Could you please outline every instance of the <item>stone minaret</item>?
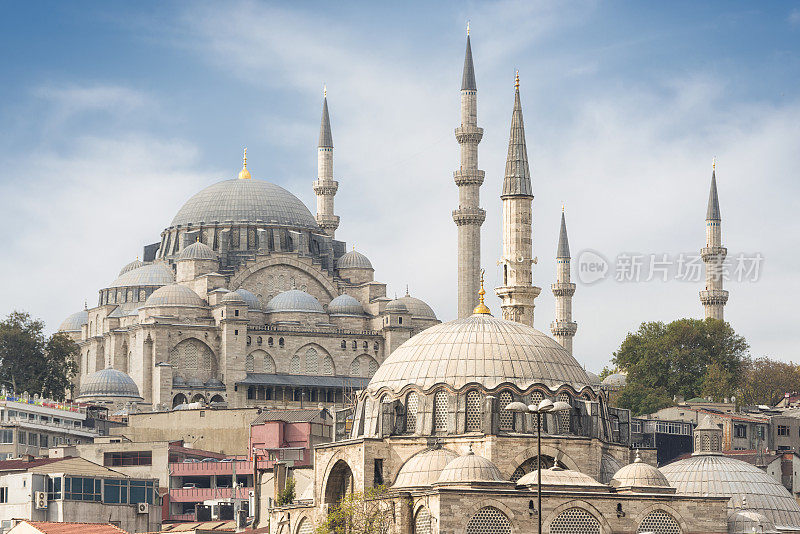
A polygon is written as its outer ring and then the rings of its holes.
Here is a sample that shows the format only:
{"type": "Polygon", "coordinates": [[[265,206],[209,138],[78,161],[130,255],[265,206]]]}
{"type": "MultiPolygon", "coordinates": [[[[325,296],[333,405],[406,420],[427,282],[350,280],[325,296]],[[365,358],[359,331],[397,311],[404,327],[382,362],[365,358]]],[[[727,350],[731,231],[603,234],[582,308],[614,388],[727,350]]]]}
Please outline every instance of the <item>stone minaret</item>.
{"type": "Polygon", "coordinates": [[[459,189],[459,208],[453,211],[453,218],[458,230],[458,318],[469,317],[477,304],[480,281],[480,228],[485,219],[485,211],[479,207],[480,187],[484,180],[484,172],[477,168],[477,150],[483,134],[483,129],[477,126],[477,91],[468,29],[461,93],[461,126],[455,129],[455,136],[461,148],[460,154],[460,169],[454,173],[455,182],[459,189]]]}
{"type": "Polygon", "coordinates": [[[336,230],[339,226],[340,218],[334,214],[334,197],[338,189],[338,182],[333,179],[333,145],[327,101],[327,91],[324,89],[324,96],[318,148],[318,178],[312,185],[317,198],[317,212],[316,219],[318,224],[326,234],[333,238],[336,230]]]}
{"type": "Polygon", "coordinates": [[[532,203],[533,197],[525,138],[523,117],[519,91],[519,78],[518,73],[515,80],[515,98],[512,116],[508,151],[502,195],[503,213],[502,231],[503,241],[503,256],[499,263],[502,267],[503,285],[494,290],[501,299],[502,314],[504,319],[514,321],[533,326],[534,314],[534,299],[540,294],[541,289],[532,285],[532,266],[533,262],[532,239],[532,203]]]}
{"type": "Polygon", "coordinates": [[[712,178],[706,218],[706,246],[701,249],[701,255],[706,267],[706,281],[705,290],[700,292],[700,299],[705,311],[705,317],[724,320],[724,307],[728,299],[728,291],[723,289],[722,267],[728,250],[722,246],[721,233],[721,219],[715,174],[715,162],[712,168],[712,178]]]}
{"type": "Polygon", "coordinates": [[[576,285],[570,282],[570,264],[571,258],[566,227],[564,211],[562,207],[561,225],[557,251],[557,280],[551,287],[556,300],[556,309],[555,320],[551,324],[551,331],[555,339],[572,355],[573,349],[573,338],[577,330],[577,323],[572,320],[572,298],[575,292],[576,285]]]}

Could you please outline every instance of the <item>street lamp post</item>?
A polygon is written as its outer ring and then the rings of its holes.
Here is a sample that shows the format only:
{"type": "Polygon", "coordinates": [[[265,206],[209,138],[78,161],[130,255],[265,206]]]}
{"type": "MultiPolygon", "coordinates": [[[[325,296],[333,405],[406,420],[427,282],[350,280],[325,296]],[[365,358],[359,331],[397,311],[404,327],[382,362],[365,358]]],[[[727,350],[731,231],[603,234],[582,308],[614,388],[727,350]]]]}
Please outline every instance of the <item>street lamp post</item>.
{"type": "Polygon", "coordinates": [[[548,399],[544,399],[537,406],[536,404],[526,405],[520,401],[513,402],[504,407],[505,410],[516,413],[528,413],[536,415],[537,453],[537,521],[538,527],[537,534],[542,534],[542,495],[541,489],[542,485],[541,476],[541,418],[542,414],[570,411],[571,407],[568,403],[560,401],[554,402],[548,399]]]}

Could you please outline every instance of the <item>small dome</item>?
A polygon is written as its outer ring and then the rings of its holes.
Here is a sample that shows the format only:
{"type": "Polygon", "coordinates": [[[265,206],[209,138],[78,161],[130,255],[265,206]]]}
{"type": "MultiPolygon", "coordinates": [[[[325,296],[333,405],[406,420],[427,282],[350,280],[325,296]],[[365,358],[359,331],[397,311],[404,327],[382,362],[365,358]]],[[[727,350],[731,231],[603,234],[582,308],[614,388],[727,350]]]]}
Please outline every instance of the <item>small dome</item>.
{"type": "Polygon", "coordinates": [[[278,294],[269,301],[265,311],[270,312],[294,312],[317,313],[324,313],[324,309],[317,299],[308,293],[296,289],[292,289],[278,294]]]}
{"type": "Polygon", "coordinates": [[[80,332],[83,325],[88,324],[88,310],[82,310],[72,314],[63,321],[59,327],[58,332],[80,332]]]}
{"type": "Polygon", "coordinates": [[[137,259],[125,265],[119,272],[118,277],[120,277],[124,274],[128,272],[143,266],[146,264],[141,261],[137,258],[137,259]]]}
{"type": "Polygon", "coordinates": [[[394,483],[393,487],[397,488],[402,487],[409,487],[430,486],[438,480],[444,468],[459,455],[447,449],[430,449],[419,453],[409,459],[401,468],[394,483]]]}
{"type": "Polygon", "coordinates": [[[431,319],[438,319],[430,306],[420,299],[407,295],[396,300],[404,305],[414,318],[431,319]]]}
{"type": "Polygon", "coordinates": [[[624,387],[626,384],[627,376],[623,373],[615,373],[608,376],[602,380],[602,385],[612,387],[624,387]]]}
{"type": "Polygon", "coordinates": [[[235,292],[228,292],[220,299],[220,303],[231,305],[246,305],[247,303],[243,297],[239,293],[235,292]]]}
{"type": "Polygon", "coordinates": [[[395,299],[388,303],[385,309],[385,313],[408,313],[409,311],[405,304],[400,301],[399,299],[395,299]]]}
{"type": "Polygon", "coordinates": [[[602,383],[598,376],[594,373],[589,371],[586,371],[587,376],[589,379],[589,384],[594,386],[598,386],[602,383]]]}
{"type": "Polygon", "coordinates": [[[245,289],[240,288],[233,292],[237,294],[246,302],[248,306],[248,310],[257,311],[263,311],[263,306],[261,302],[257,296],[251,292],[245,289]]]}
{"type": "Polygon", "coordinates": [[[224,387],[224,384],[219,379],[215,378],[211,378],[207,381],[206,381],[204,385],[209,388],[220,388],[224,387]]]}
{"type": "Polygon", "coordinates": [[[328,312],[333,315],[356,315],[360,316],[364,315],[364,309],[360,302],[352,296],[346,294],[342,294],[331,301],[328,307],[328,312]]]}
{"type": "Polygon", "coordinates": [[[364,255],[359,252],[353,250],[342,255],[337,261],[337,269],[374,269],[369,259],[364,255]]]}
{"type": "Polygon", "coordinates": [[[173,307],[177,306],[184,307],[201,307],[205,305],[204,301],[193,291],[189,288],[180,284],[170,284],[170,285],[162,287],[153,292],[147,299],[143,307],[173,307]]]}
{"type": "Polygon", "coordinates": [[[174,282],[174,276],[172,271],[165,263],[160,263],[147,264],[124,273],[108,286],[109,288],[128,287],[151,286],[162,286],[170,284],[174,282]]]}
{"type": "Polygon", "coordinates": [[[216,260],[216,255],[212,249],[207,245],[199,241],[197,241],[184,248],[181,252],[178,258],[178,261],[189,260],[216,260]]]}
{"type": "Polygon", "coordinates": [[[769,534],[777,534],[778,532],[773,523],[765,516],[752,510],[743,509],[730,514],[728,518],[728,534],[750,534],[754,532],[769,534]]]}
{"type": "Polygon", "coordinates": [[[174,387],[184,387],[186,386],[186,382],[184,378],[179,375],[174,375],[172,381],[173,388],[174,387]]]}
{"type": "Polygon", "coordinates": [[[197,378],[189,378],[186,382],[186,386],[193,388],[203,388],[205,385],[202,380],[201,380],[197,378]]]}
{"type": "MultiPolygon", "coordinates": [[[[542,485],[547,486],[573,486],[601,488],[605,486],[590,476],[583,473],[555,466],[548,469],[542,469],[542,485]]],[[[538,482],[538,472],[535,470],[520,478],[517,482],[517,486],[535,486],[538,482]]]]}
{"type": "Polygon", "coordinates": [[[138,388],[133,379],[124,372],[111,368],[106,368],[90,375],[82,381],[80,389],[80,394],[78,398],[99,397],[106,397],[125,398],[141,400],[138,388]]]}
{"type": "Polygon", "coordinates": [[[449,462],[442,471],[438,479],[438,483],[446,484],[465,483],[492,483],[505,482],[499,470],[495,464],[482,456],[476,455],[471,450],[466,454],[456,458],[449,462]]]}
{"type": "Polygon", "coordinates": [[[637,450],[637,455],[634,462],[623,467],[618,471],[611,480],[610,485],[619,488],[671,488],[669,482],[665,476],[655,467],[642,461],[637,450]]]}

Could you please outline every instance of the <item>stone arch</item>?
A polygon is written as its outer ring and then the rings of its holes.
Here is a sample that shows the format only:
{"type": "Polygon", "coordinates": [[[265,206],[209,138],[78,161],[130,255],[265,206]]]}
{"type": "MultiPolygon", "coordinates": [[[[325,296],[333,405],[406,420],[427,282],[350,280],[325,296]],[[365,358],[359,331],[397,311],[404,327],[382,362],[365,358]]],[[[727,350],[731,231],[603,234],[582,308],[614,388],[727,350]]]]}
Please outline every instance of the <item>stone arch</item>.
{"type": "Polygon", "coordinates": [[[515,431],[515,414],[505,409],[507,405],[513,402],[514,398],[511,390],[506,389],[497,392],[497,402],[498,422],[499,430],[504,431],[515,431]]]}
{"type": "Polygon", "coordinates": [[[353,472],[348,463],[342,459],[338,459],[329,472],[325,480],[324,499],[324,504],[336,504],[345,496],[354,491],[354,479],[353,472]]]}
{"type": "Polygon", "coordinates": [[[209,402],[212,403],[224,403],[225,401],[223,397],[221,395],[217,394],[213,396],[212,396],[209,402]]]}
{"type": "Polygon", "coordinates": [[[587,501],[575,499],[562,504],[554,509],[543,522],[543,531],[548,532],[552,532],[551,524],[564,512],[573,509],[580,509],[589,514],[598,522],[600,534],[609,534],[611,530],[609,523],[600,511],[587,501]]]}
{"type": "Polygon", "coordinates": [[[201,393],[196,393],[192,398],[191,403],[200,402],[204,404],[206,403],[206,397],[201,393]]]}
{"type": "Polygon", "coordinates": [[[654,512],[661,511],[670,516],[675,520],[682,533],[683,532],[689,532],[689,528],[679,511],[666,503],[660,502],[662,503],[656,503],[646,507],[639,511],[634,518],[634,523],[640,527],[647,517],[654,512]]]}
{"type": "MultiPolygon", "coordinates": [[[[555,459],[562,464],[568,469],[577,471],[581,471],[574,459],[562,451],[546,443],[542,443],[541,450],[543,456],[548,456],[555,459]]],[[[504,479],[508,480],[516,469],[520,465],[527,460],[537,456],[537,446],[532,446],[517,454],[507,466],[500,468],[503,473],[504,479]]]]}
{"type": "Polygon", "coordinates": [[[470,518],[467,522],[466,527],[466,534],[512,534],[512,524],[510,518],[501,509],[494,506],[484,506],[479,508],[470,518]]]}
{"type": "Polygon", "coordinates": [[[379,365],[376,359],[365,353],[359,355],[352,360],[350,366],[350,375],[368,378],[374,375],[379,365]]]}
{"type": "Polygon", "coordinates": [[[312,375],[319,375],[324,360],[326,356],[330,356],[327,350],[318,344],[314,343],[307,343],[299,348],[295,353],[295,356],[301,357],[301,368],[303,374],[312,375]]]}
{"type": "Polygon", "coordinates": [[[179,405],[188,403],[188,400],[186,396],[182,393],[177,393],[173,398],[172,405],[173,409],[179,405]]]}
{"type": "Polygon", "coordinates": [[[313,530],[313,524],[307,517],[302,517],[298,522],[295,530],[296,534],[312,534],[313,530]]]}
{"type": "Polygon", "coordinates": [[[329,355],[323,356],[320,368],[320,374],[327,376],[336,376],[336,369],[335,364],[333,358],[329,355]]]}
{"type": "Polygon", "coordinates": [[[276,373],[276,365],[274,360],[267,352],[262,349],[256,349],[249,354],[253,357],[254,368],[254,372],[259,373],[265,373],[272,374],[276,373]]]}
{"type": "Polygon", "coordinates": [[[169,351],[169,357],[168,362],[172,365],[176,372],[188,379],[195,378],[205,382],[211,378],[216,378],[218,374],[218,364],[216,355],[210,347],[204,342],[194,337],[190,337],[179,342],[169,351]]]}
{"type": "Polygon", "coordinates": [[[484,396],[478,389],[471,389],[466,393],[465,420],[465,430],[468,432],[478,432],[482,430],[483,422],[483,410],[482,408],[484,396]]]}
{"type": "Polygon", "coordinates": [[[272,267],[281,266],[289,268],[290,275],[280,274],[272,279],[273,288],[276,278],[280,286],[290,289],[285,282],[296,275],[295,270],[300,271],[319,286],[305,289],[319,299],[324,306],[339,294],[338,290],[331,277],[308,257],[271,255],[267,257],[261,257],[254,262],[250,262],[231,279],[229,286],[232,290],[242,288],[247,289],[258,296],[266,302],[269,295],[280,291],[269,289],[269,278],[274,275],[267,272],[272,267]],[[320,294],[314,295],[318,290],[320,294]],[[279,283],[283,279],[282,285],[279,283]]]}
{"type": "Polygon", "coordinates": [[[429,509],[424,505],[418,506],[418,508],[414,516],[413,530],[413,534],[432,534],[431,523],[431,515],[429,509]]]}
{"type": "MultiPolygon", "coordinates": [[[[519,465],[509,477],[511,481],[515,482],[525,475],[537,469],[539,460],[540,457],[534,456],[527,459],[519,465]]],[[[547,469],[553,467],[553,465],[557,465],[563,469],[564,465],[553,457],[548,455],[542,454],[541,457],[542,465],[542,469],[547,469]]]]}

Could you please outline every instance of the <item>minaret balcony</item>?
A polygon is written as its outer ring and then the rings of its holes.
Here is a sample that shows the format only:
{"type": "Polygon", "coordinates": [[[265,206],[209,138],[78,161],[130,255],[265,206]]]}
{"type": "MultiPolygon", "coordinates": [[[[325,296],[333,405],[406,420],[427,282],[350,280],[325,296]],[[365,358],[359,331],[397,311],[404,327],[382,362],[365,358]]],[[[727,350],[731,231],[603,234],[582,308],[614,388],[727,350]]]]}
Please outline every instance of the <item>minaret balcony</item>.
{"type": "Polygon", "coordinates": [[[503,300],[504,305],[508,305],[507,301],[526,298],[535,299],[540,294],[541,290],[539,287],[530,285],[516,285],[514,286],[501,286],[496,288],[495,291],[496,295],[503,300]]]}
{"type": "Polygon", "coordinates": [[[559,336],[570,337],[574,336],[577,330],[577,323],[573,321],[556,320],[552,322],[550,326],[551,332],[554,336],[559,336]]]}
{"type": "Polygon", "coordinates": [[[468,142],[479,143],[481,140],[484,132],[483,128],[472,126],[461,126],[455,129],[455,135],[458,143],[461,144],[468,142]]]}
{"type": "Polygon", "coordinates": [[[726,290],[705,290],[699,292],[701,302],[704,306],[713,305],[724,305],[728,302],[729,292],[726,290]]]}
{"type": "Polygon", "coordinates": [[[453,173],[455,182],[457,186],[468,185],[477,185],[479,186],[483,184],[485,176],[485,172],[482,170],[467,170],[461,169],[453,173]]]}
{"type": "Polygon", "coordinates": [[[452,213],[454,221],[457,226],[468,225],[476,225],[480,226],[484,221],[486,217],[486,213],[485,210],[478,208],[459,208],[458,210],[454,210],[452,213]]]}
{"type": "Polygon", "coordinates": [[[337,229],[339,225],[340,221],[340,217],[335,215],[330,215],[316,214],[316,220],[319,226],[323,229],[337,229]]]}
{"type": "Polygon", "coordinates": [[[557,282],[553,284],[550,286],[555,297],[571,297],[574,295],[576,288],[576,284],[573,283],[557,282]]]}
{"type": "Polygon", "coordinates": [[[713,247],[705,247],[701,249],[701,256],[703,261],[706,262],[714,260],[723,260],[727,255],[727,247],[715,246],[713,247]]]}
{"type": "Polygon", "coordinates": [[[332,180],[317,180],[313,182],[313,190],[316,195],[335,195],[338,189],[338,181],[332,180]]]}

